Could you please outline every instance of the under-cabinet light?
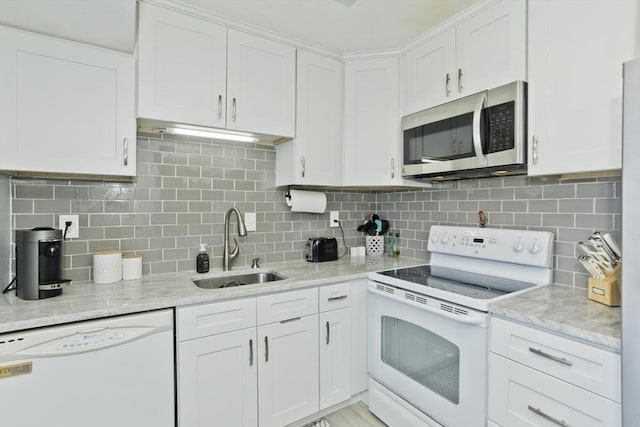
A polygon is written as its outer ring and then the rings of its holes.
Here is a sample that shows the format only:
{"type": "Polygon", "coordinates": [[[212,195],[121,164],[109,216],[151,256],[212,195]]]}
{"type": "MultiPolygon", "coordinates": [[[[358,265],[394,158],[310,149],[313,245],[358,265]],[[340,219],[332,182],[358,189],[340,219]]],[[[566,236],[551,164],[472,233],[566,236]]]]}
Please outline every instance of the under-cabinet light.
{"type": "Polygon", "coordinates": [[[181,135],[193,136],[233,141],[253,143],[259,142],[259,138],[250,134],[236,133],[191,128],[175,127],[168,127],[164,129],[166,133],[181,135]]]}

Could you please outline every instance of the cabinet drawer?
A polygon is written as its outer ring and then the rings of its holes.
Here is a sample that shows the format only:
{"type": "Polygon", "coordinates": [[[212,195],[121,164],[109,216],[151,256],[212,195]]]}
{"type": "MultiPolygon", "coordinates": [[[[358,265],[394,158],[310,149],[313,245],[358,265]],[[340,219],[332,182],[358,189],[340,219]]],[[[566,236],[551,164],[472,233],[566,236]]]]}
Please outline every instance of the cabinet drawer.
{"type": "Polygon", "coordinates": [[[621,405],[612,401],[495,354],[491,353],[489,369],[489,418],[501,426],[550,426],[554,425],[588,427],[619,427],[621,423],[621,405]]]}
{"type": "Polygon", "coordinates": [[[313,314],[318,312],[318,292],[317,288],[286,292],[262,296],[258,297],[257,304],[257,319],[259,325],[272,323],[313,314]]]}
{"type": "Polygon", "coordinates": [[[256,298],[247,298],[237,300],[206,304],[181,308],[177,308],[177,333],[178,341],[182,341],[256,326],[256,298]]]}
{"type": "Polygon", "coordinates": [[[617,402],[621,402],[621,388],[620,384],[621,372],[620,355],[536,329],[493,317],[491,327],[491,351],[528,366],[603,396],[617,402]]]}
{"type": "Polygon", "coordinates": [[[350,306],[350,282],[340,283],[326,286],[319,288],[319,311],[322,312],[346,307],[350,306]]]}

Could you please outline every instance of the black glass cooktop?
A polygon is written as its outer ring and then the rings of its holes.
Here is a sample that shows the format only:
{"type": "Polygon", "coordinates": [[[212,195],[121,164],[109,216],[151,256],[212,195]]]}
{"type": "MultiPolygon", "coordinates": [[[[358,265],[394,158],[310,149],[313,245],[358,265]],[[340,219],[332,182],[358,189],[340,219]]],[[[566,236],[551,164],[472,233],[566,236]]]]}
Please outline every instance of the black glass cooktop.
{"type": "Polygon", "coordinates": [[[419,266],[383,271],[379,274],[408,282],[415,285],[409,288],[417,291],[415,284],[478,299],[489,299],[534,286],[530,283],[497,277],[430,265],[419,266]]]}

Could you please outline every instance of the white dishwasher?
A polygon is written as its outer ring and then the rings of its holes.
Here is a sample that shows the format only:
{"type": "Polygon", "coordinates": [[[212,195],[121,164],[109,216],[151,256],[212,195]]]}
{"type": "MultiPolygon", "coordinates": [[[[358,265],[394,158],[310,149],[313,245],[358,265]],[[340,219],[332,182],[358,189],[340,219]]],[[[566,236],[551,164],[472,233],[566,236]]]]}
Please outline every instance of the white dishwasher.
{"type": "Polygon", "coordinates": [[[163,310],[30,330],[0,335],[0,426],[25,427],[108,427],[167,427],[175,425],[175,412],[173,310],[163,310]]]}

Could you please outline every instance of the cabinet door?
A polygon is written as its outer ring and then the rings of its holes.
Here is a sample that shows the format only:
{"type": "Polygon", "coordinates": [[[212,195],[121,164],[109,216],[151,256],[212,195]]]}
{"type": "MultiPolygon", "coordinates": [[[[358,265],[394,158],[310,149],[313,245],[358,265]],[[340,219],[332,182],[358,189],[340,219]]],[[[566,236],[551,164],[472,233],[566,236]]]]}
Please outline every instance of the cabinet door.
{"type": "Polygon", "coordinates": [[[296,170],[296,183],[311,185],[341,185],[342,181],[343,97],[343,67],[341,61],[298,50],[297,63],[297,114],[296,137],[293,141],[297,155],[293,163],[296,170]]]}
{"type": "Polygon", "coordinates": [[[410,114],[445,102],[457,96],[455,57],[455,29],[450,29],[425,40],[408,51],[403,59],[405,86],[405,100],[404,115],[410,114]]]}
{"type": "Polygon", "coordinates": [[[227,125],[229,129],[289,137],[295,137],[295,48],[279,43],[230,29],[228,33],[228,70],[227,87],[228,91],[227,114],[227,125]]]}
{"type": "Polygon", "coordinates": [[[528,175],[539,175],[601,171],[621,168],[622,84],[622,62],[633,58],[637,43],[638,1],[584,1],[577,7],[575,1],[559,0],[537,0],[529,3],[529,65],[528,132],[529,138],[528,175]]]}
{"type": "Polygon", "coordinates": [[[215,127],[225,127],[226,65],[226,28],[204,20],[145,3],[139,3],[138,83],[139,87],[138,116],[144,118],[215,127]]]}
{"type": "Polygon", "coordinates": [[[357,185],[371,186],[380,185],[397,185],[400,181],[399,140],[398,57],[370,59],[347,61],[345,65],[345,101],[344,186],[357,185]]]}
{"type": "Polygon", "coordinates": [[[135,176],[136,152],[134,103],[135,97],[135,63],[134,56],[0,26],[0,126],[3,130],[3,136],[0,140],[0,169],[8,170],[79,174],[135,176]]]}
{"type": "Polygon", "coordinates": [[[183,342],[178,345],[177,364],[178,426],[183,427],[228,426],[253,427],[258,426],[257,409],[258,405],[257,376],[257,352],[255,328],[246,329],[183,342]]]}
{"type": "Polygon", "coordinates": [[[258,354],[259,366],[259,415],[261,427],[280,427],[319,411],[318,348],[318,314],[258,327],[259,350],[258,354]]]}
{"type": "Polygon", "coordinates": [[[457,61],[456,80],[456,86],[460,95],[468,95],[516,80],[526,80],[526,2],[522,0],[504,0],[483,10],[459,23],[456,28],[457,61]]]}
{"type": "Polygon", "coordinates": [[[351,316],[349,307],[320,313],[320,409],[324,409],[351,398],[351,316]]]}

